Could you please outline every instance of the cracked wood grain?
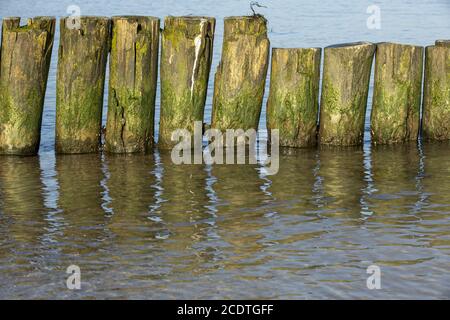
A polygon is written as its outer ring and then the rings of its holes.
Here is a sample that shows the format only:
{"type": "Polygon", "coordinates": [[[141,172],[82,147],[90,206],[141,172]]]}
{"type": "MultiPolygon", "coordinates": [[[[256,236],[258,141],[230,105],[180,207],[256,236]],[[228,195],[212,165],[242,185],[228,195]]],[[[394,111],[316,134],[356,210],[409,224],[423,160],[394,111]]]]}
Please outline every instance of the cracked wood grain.
{"type": "Polygon", "coordinates": [[[16,17],[3,18],[1,49],[0,78],[0,154],[33,155],[37,154],[39,147],[43,108],[54,36],[56,21],[54,17],[37,17],[28,19],[27,25],[20,26],[20,18],[16,17]]]}
{"type": "Polygon", "coordinates": [[[113,153],[123,153],[146,152],[150,151],[154,144],[155,99],[156,95],[158,55],[159,45],[160,19],[153,17],[133,16],[112,17],[112,36],[110,62],[108,108],[105,141],[105,151],[113,153]]]}

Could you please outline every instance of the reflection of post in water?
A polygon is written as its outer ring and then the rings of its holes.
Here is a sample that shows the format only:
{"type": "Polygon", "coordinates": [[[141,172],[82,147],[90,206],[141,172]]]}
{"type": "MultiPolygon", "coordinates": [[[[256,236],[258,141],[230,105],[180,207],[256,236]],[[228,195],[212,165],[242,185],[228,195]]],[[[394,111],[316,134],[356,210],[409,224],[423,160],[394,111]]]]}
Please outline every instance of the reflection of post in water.
{"type": "Polygon", "coordinates": [[[356,217],[360,215],[361,208],[360,203],[363,188],[365,187],[364,180],[363,153],[362,148],[350,147],[345,148],[325,148],[321,150],[319,155],[320,163],[320,168],[318,173],[322,180],[324,198],[321,199],[322,205],[321,209],[324,211],[321,215],[325,215],[338,216],[342,215],[356,217]]]}
{"type": "Polygon", "coordinates": [[[139,239],[143,241],[150,237],[154,239],[155,235],[152,229],[155,224],[149,218],[149,208],[151,204],[155,202],[155,177],[153,172],[155,168],[155,160],[153,155],[131,154],[133,155],[117,155],[109,154],[105,156],[105,166],[107,169],[109,178],[106,182],[106,185],[110,199],[109,205],[112,215],[107,227],[117,236],[125,241],[135,241],[135,239],[139,239]]]}
{"type": "Polygon", "coordinates": [[[371,146],[370,144],[365,144],[363,147],[363,158],[364,176],[365,186],[362,192],[361,201],[360,199],[361,205],[361,214],[365,216],[371,216],[373,213],[369,199],[375,191],[373,181],[372,165],[371,146]]]}
{"type": "Polygon", "coordinates": [[[427,222],[421,225],[426,231],[428,237],[430,246],[450,246],[450,230],[448,227],[448,213],[450,210],[450,194],[448,191],[450,188],[450,149],[448,143],[425,143],[423,147],[424,158],[420,158],[423,162],[424,172],[422,181],[423,193],[423,203],[424,207],[419,217],[427,222]]]}
{"type": "Polygon", "coordinates": [[[248,262],[256,257],[254,256],[263,249],[264,245],[260,242],[264,237],[260,229],[269,224],[271,219],[266,218],[266,214],[271,213],[273,209],[267,204],[271,197],[265,189],[268,185],[268,181],[261,178],[258,171],[258,165],[253,165],[245,164],[241,165],[231,164],[226,164],[222,165],[212,165],[211,174],[216,180],[212,187],[215,192],[217,200],[217,232],[222,240],[232,247],[223,249],[232,251],[232,254],[225,254],[228,258],[222,262],[226,268],[236,268],[243,264],[258,262],[248,262]]]}
{"type": "MultiPolygon", "coordinates": [[[[42,191],[43,187],[41,180],[39,158],[35,157],[0,157],[0,235],[2,235],[2,242],[5,246],[12,241],[14,243],[11,247],[21,251],[21,246],[30,250],[41,241],[41,237],[46,231],[47,224],[45,218],[46,209],[44,205],[44,200],[42,191]]],[[[1,255],[6,254],[5,250],[0,250],[1,255]]]]}
{"type": "Polygon", "coordinates": [[[302,214],[308,211],[317,209],[314,203],[315,194],[314,189],[316,181],[314,171],[317,165],[316,150],[288,148],[284,148],[280,150],[280,164],[278,173],[267,177],[271,182],[269,190],[275,202],[278,213],[298,214],[302,214]]]}
{"type": "MultiPolygon", "coordinates": [[[[162,192],[161,196],[163,200],[159,209],[154,214],[159,216],[163,223],[167,228],[164,234],[159,235],[164,238],[169,237],[163,244],[170,250],[178,250],[182,251],[192,248],[193,245],[205,239],[207,230],[210,226],[205,222],[212,217],[208,212],[209,200],[206,189],[207,172],[204,165],[177,165],[172,162],[170,152],[163,151],[159,154],[163,170],[163,174],[161,184],[162,192]]],[[[189,264],[186,259],[185,264],[189,264]]]]}
{"type": "Polygon", "coordinates": [[[368,198],[376,219],[377,215],[395,214],[411,210],[417,203],[418,192],[417,187],[417,182],[419,159],[419,154],[415,143],[407,143],[405,144],[389,145],[372,147],[371,156],[373,185],[374,191],[372,195],[368,198]]]}
{"type": "Polygon", "coordinates": [[[71,246],[64,247],[68,250],[74,250],[74,252],[81,252],[95,246],[93,243],[104,238],[104,227],[105,219],[104,212],[102,208],[102,194],[103,190],[101,184],[103,178],[101,156],[96,154],[83,154],[81,155],[58,155],[56,159],[56,164],[57,176],[59,187],[59,195],[58,206],[62,211],[61,215],[64,221],[63,238],[65,242],[71,243],[71,246]]]}
{"type": "Polygon", "coordinates": [[[432,208],[426,211],[426,215],[422,215],[424,219],[446,219],[450,210],[450,192],[447,191],[450,190],[450,149],[448,143],[438,142],[434,143],[427,143],[423,145],[423,152],[425,156],[423,161],[424,173],[422,183],[424,193],[428,195],[425,205],[433,204],[432,208]]]}

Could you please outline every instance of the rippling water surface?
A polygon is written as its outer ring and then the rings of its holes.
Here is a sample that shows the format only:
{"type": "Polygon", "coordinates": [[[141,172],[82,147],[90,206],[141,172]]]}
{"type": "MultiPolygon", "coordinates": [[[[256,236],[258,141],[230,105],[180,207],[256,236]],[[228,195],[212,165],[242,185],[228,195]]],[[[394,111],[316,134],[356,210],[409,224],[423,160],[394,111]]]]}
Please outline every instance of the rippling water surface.
{"type": "MultiPolygon", "coordinates": [[[[364,148],[348,148],[336,150],[282,150],[279,174],[267,177],[258,165],[173,165],[169,154],[156,151],[149,155],[78,155],[54,156],[55,79],[57,50],[54,49],[45,106],[41,148],[39,157],[0,157],[0,298],[384,298],[450,298],[450,145],[446,143],[372,148],[367,134],[364,148]],[[66,268],[73,263],[81,268],[82,289],[73,291],[66,289],[66,268]],[[368,290],[366,268],[374,264],[381,268],[381,290],[368,290]]],[[[450,38],[450,2],[446,0],[411,1],[374,1],[381,9],[381,30],[368,30],[366,25],[368,1],[267,1],[260,0],[270,9],[260,9],[269,20],[270,38],[273,46],[298,47],[321,46],[358,40],[393,41],[424,45],[432,44],[437,38],[450,38]]],[[[139,14],[160,16],[189,14],[212,15],[218,18],[213,67],[214,72],[220,56],[223,16],[248,14],[247,1],[80,1],[76,2],[83,14],[96,15],[139,14]]],[[[64,15],[72,1],[46,1],[0,0],[0,16],[64,15]]],[[[209,97],[205,118],[210,119],[211,101],[209,97]]],[[[260,127],[264,133],[265,115],[263,111],[260,127]]]]}

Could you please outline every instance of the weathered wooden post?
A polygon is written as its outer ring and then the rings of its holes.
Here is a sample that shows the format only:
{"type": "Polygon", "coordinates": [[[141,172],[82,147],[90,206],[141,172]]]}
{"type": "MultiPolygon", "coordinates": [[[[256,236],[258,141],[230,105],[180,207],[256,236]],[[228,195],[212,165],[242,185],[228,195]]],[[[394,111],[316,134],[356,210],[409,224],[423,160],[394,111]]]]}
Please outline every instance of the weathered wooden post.
{"type": "Polygon", "coordinates": [[[372,139],[372,144],[389,144],[417,140],[419,131],[421,91],[422,83],[423,55],[423,47],[393,43],[377,43],[375,66],[375,79],[373,99],[371,119],[372,139]]]}
{"type": "Polygon", "coordinates": [[[272,129],[279,129],[280,146],[295,147],[308,147],[315,146],[317,142],[317,117],[319,109],[319,104],[318,100],[320,75],[321,52],[321,48],[309,48],[287,49],[274,48],[272,51],[272,62],[271,67],[270,90],[267,106],[267,125],[269,136],[272,129]]]}
{"type": "Polygon", "coordinates": [[[33,155],[37,154],[39,147],[43,108],[55,29],[55,17],[37,17],[29,19],[26,26],[20,26],[20,17],[3,18],[0,72],[0,154],[33,155]]]}
{"type": "Polygon", "coordinates": [[[107,121],[105,139],[105,151],[118,153],[139,152],[147,152],[154,144],[154,124],[158,61],[160,20],[154,17],[132,16],[112,17],[112,42],[111,49],[107,121]]]}
{"type": "Polygon", "coordinates": [[[165,18],[162,36],[161,71],[161,103],[159,137],[158,146],[163,149],[170,148],[178,142],[171,141],[172,132],[177,129],[187,129],[192,133],[194,128],[194,121],[203,121],[204,112],[210,69],[212,60],[213,42],[215,27],[215,18],[187,16],[181,17],[169,16],[165,18]]]}
{"type": "Polygon", "coordinates": [[[231,129],[257,129],[261,111],[268,65],[270,43],[267,34],[267,20],[261,15],[239,17],[226,17],[224,23],[224,33],[222,57],[215,76],[214,93],[211,127],[222,130],[231,129]]]}
{"type": "Polygon", "coordinates": [[[441,46],[450,47],[450,38],[449,40],[445,40],[441,39],[442,40],[436,40],[435,43],[436,46],[441,46]]]}
{"type": "Polygon", "coordinates": [[[96,152],[100,149],[102,112],[106,65],[110,42],[110,19],[105,17],[92,17],[82,16],[79,21],[79,28],[70,24],[70,18],[63,18],[60,22],[60,40],[58,56],[57,85],[56,114],[56,152],[61,153],[83,153],[96,152]]]}
{"type": "Polygon", "coordinates": [[[362,145],[366,109],[370,77],[373,58],[376,46],[374,44],[366,42],[353,43],[330,46],[324,49],[324,65],[320,115],[319,144],[324,145],[345,146],[358,145],[362,145]]]}
{"type": "Polygon", "coordinates": [[[435,46],[428,46],[426,49],[424,86],[423,107],[423,117],[422,132],[424,140],[435,140],[439,141],[446,140],[450,140],[450,40],[437,40],[435,46]]]}

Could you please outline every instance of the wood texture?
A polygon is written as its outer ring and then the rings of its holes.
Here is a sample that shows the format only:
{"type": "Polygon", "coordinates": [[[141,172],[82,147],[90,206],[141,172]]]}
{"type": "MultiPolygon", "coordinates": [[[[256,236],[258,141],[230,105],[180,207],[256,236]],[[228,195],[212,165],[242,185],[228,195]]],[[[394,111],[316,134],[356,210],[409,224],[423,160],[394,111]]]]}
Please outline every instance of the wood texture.
{"type": "Polygon", "coordinates": [[[161,71],[161,108],[158,146],[164,150],[170,148],[178,142],[171,141],[172,132],[177,129],[187,129],[192,133],[195,121],[203,121],[205,104],[212,58],[215,23],[215,19],[210,17],[196,17],[192,16],[178,17],[165,17],[164,28],[162,35],[161,71]]]}
{"type": "Polygon", "coordinates": [[[280,146],[295,147],[309,147],[317,145],[317,119],[319,108],[319,90],[320,74],[321,52],[321,48],[282,49],[276,48],[272,50],[272,56],[270,86],[270,91],[267,106],[267,125],[269,136],[272,129],[279,129],[280,146]]]}
{"type": "Polygon", "coordinates": [[[370,77],[373,58],[376,46],[374,44],[366,42],[353,43],[330,46],[324,49],[324,65],[320,117],[319,141],[321,145],[344,146],[361,145],[363,141],[364,126],[370,77]]]}
{"type": "Polygon", "coordinates": [[[450,41],[447,41],[447,46],[443,41],[439,42],[437,41],[435,46],[430,46],[426,48],[424,85],[423,100],[423,115],[422,134],[424,140],[432,140],[439,141],[450,140],[450,41]]]}
{"type": "Polygon", "coordinates": [[[101,139],[101,126],[106,65],[110,42],[110,19],[105,17],[80,17],[80,29],[68,28],[66,24],[67,17],[60,20],[60,40],[58,56],[56,113],[56,152],[61,153],[87,153],[99,151],[101,139]]]}
{"type": "Polygon", "coordinates": [[[215,76],[212,118],[212,127],[222,130],[229,129],[257,129],[259,123],[267,73],[270,43],[267,34],[267,20],[258,14],[253,16],[235,17],[225,18],[222,57],[215,76]]]}
{"type": "Polygon", "coordinates": [[[137,16],[133,17],[112,17],[112,42],[110,60],[108,107],[105,141],[105,148],[106,152],[121,153],[144,152],[149,151],[153,145],[154,139],[155,100],[156,94],[159,45],[160,22],[158,18],[137,16]]]}
{"type": "Polygon", "coordinates": [[[371,121],[372,144],[389,144],[417,140],[419,131],[421,91],[422,85],[423,53],[423,47],[392,43],[379,43],[377,46],[375,68],[375,77],[371,121]]]}
{"type": "Polygon", "coordinates": [[[55,17],[37,17],[29,19],[27,25],[20,27],[20,17],[3,18],[1,52],[0,75],[0,154],[33,155],[37,154],[39,147],[43,108],[55,29],[55,17]]]}
{"type": "Polygon", "coordinates": [[[446,40],[442,39],[441,40],[437,40],[435,41],[435,45],[438,46],[450,47],[450,40],[446,40]]]}

